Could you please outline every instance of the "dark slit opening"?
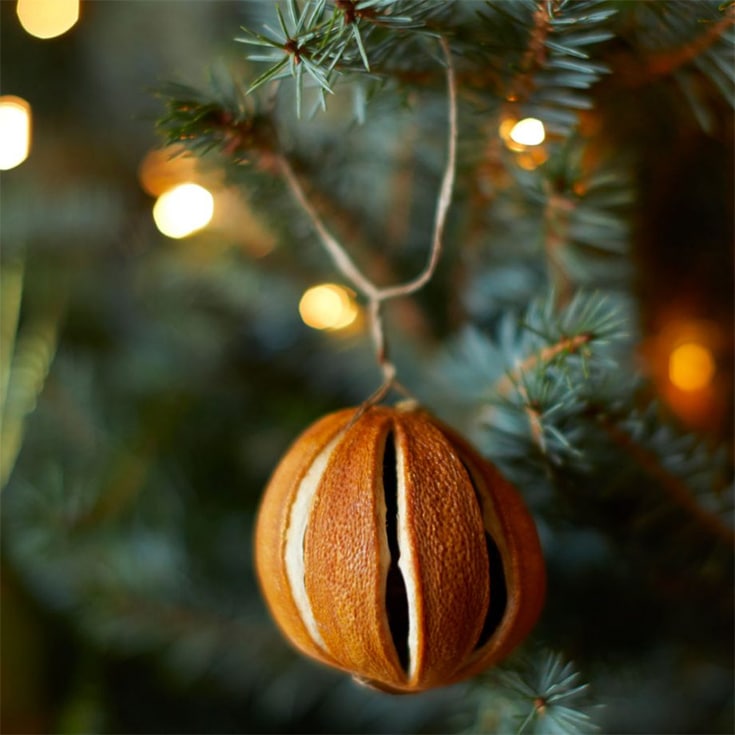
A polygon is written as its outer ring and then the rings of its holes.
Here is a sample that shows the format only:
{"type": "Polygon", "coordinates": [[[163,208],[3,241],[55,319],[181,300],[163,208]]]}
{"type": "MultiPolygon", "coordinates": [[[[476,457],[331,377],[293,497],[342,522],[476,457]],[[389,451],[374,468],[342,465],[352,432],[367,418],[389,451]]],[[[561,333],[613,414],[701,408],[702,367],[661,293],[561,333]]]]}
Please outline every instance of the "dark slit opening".
{"type": "MultiPolygon", "coordinates": [[[[481,632],[475,647],[476,650],[487,643],[503,619],[508,604],[506,580],[502,559],[499,548],[485,528],[485,540],[489,564],[488,572],[489,576],[490,601],[481,632]]],[[[483,500],[472,472],[464,461],[462,463],[472,486],[484,524],[484,515],[483,500]]]]}
{"type": "Polygon", "coordinates": [[[386,532],[390,558],[390,564],[387,577],[386,600],[386,610],[392,639],[402,668],[407,672],[409,664],[408,631],[409,621],[407,591],[403,577],[398,565],[400,553],[398,542],[397,519],[397,469],[394,437],[391,432],[386,438],[383,460],[383,482],[386,510],[386,532]]]}
{"type": "Polygon", "coordinates": [[[490,638],[502,621],[507,605],[507,590],[502,558],[497,545],[489,534],[485,531],[485,538],[489,562],[490,596],[490,602],[476,648],[482,647],[490,638]]]}

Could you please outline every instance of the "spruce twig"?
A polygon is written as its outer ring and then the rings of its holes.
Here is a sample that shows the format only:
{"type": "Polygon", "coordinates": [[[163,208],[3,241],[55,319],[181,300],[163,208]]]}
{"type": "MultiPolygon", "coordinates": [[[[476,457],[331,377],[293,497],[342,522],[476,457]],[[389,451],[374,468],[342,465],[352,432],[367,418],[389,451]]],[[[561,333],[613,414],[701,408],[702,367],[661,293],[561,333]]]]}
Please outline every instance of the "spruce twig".
{"type": "Polygon", "coordinates": [[[525,373],[529,373],[543,365],[549,363],[561,354],[572,354],[577,352],[593,340],[593,334],[584,333],[569,337],[565,337],[553,344],[544,347],[536,353],[530,355],[512,369],[504,374],[495,384],[492,391],[499,396],[504,396],[517,385],[525,373]]]}
{"type": "Polygon", "coordinates": [[[484,675],[485,682],[477,691],[480,704],[475,732],[514,732],[518,735],[579,735],[598,732],[599,728],[592,717],[593,706],[589,700],[589,685],[583,682],[580,672],[576,670],[572,662],[564,660],[561,654],[553,651],[542,651],[533,656],[520,657],[484,675]],[[490,727],[485,726],[486,718],[490,727]]]}

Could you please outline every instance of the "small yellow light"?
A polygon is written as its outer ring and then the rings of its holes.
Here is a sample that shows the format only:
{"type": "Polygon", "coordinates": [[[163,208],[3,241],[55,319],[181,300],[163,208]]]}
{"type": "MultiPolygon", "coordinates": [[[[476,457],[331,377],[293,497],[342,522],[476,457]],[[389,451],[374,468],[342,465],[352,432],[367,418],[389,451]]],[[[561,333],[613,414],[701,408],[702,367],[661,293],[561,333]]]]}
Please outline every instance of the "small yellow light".
{"type": "Polygon", "coordinates": [[[517,144],[530,147],[539,145],[544,142],[546,136],[544,126],[541,120],[534,118],[524,118],[514,124],[509,133],[510,139],[517,144]]]}
{"type": "Polygon", "coordinates": [[[29,103],[21,98],[13,96],[1,96],[0,101],[0,170],[8,170],[17,166],[27,158],[30,150],[31,126],[31,109],[29,103]]]}
{"type": "Polygon", "coordinates": [[[715,362],[711,351],[701,344],[693,342],[686,342],[675,347],[669,355],[668,368],[669,378],[672,384],[681,390],[691,392],[700,390],[707,387],[711,382],[715,372],[715,362]]]}
{"type": "Polygon", "coordinates": [[[214,211],[214,200],[212,194],[206,189],[196,184],[186,183],[177,186],[163,193],[157,200],[153,208],[153,216],[157,227],[166,236],[177,239],[183,238],[205,227],[211,221],[214,211]]]}
{"type": "Polygon", "coordinates": [[[42,39],[58,37],[73,27],[79,18],[80,10],[80,0],[17,0],[17,14],[23,28],[32,36],[42,39]]]}
{"type": "Polygon", "coordinates": [[[304,323],[311,327],[316,329],[337,330],[345,328],[354,322],[358,314],[358,308],[354,300],[354,296],[347,288],[334,284],[322,284],[308,289],[303,295],[299,304],[299,312],[304,323]]]}

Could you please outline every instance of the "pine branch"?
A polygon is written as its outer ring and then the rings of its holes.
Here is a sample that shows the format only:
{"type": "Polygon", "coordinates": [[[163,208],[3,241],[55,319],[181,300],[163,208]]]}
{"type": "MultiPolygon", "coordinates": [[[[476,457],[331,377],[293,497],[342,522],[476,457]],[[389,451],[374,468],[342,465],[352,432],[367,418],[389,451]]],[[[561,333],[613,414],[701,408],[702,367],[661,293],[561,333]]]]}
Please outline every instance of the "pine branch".
{"type": "Polygon", "coordinates": [[[706,78],[731,108],[735,107],[735,65],[732,60],[735,47],[735,10],[732,4],[700,0],[697,2],[666,2],[665,12],[648,3],[632,3],[624,7],[623,18],[625,22],[622,33],[633,37],[628,40],[643,52],[635,57],[628,54],[617,54],[611,59],[616,79],[620,85],[629,89],[638,89],[654,83],[671,80],[676,83],[698,122],[705,131],[709,131],[715,123],[716,117],[710,97],[702,83],[706,78]]]}
{"type": "MultiPolygon", "coordinates": [[[[525,50],[517,63],[515,75],[508,81],[505,95],[511,109],[517,109],[516,117],[532,116],[541,119],[549,132],[566,138],[578,124],[578,111],[589,109],[593,104],[586,92],[610,71],[606,64],[591,60],[588,47],[604,42],[615,36],[609,23],[617,11],[604,0],[546,0],[532,3],[519,3],[518,9],[499,2],[491,6],[505,21],[509,19],[527,30],[528,36],[525,50]]],[[[491,27],[498,22],[491,13],[481,15],[491,27]]]]}
{"type": "MultiPolygon", "coordinates": [[[[7,535],[7,552],[26,577],[37,597],[55,609],[71,613],[84,636],[105,648],[129,654],[159,652],[174,672],[196,677],[210,670],[229,651],[236,651],[238,680],[251,668],[262,671],[275,662],[272,651],[276,631],[267,631],[254,611],[237,606],[218,598],[198,574],[199,563],[187,554],[181,529],[161,522],[155,528],[144,523],[108,516],[91,525],[84,520],[101,497],[94,482],[85,482],[58,467],[45,466],[40,484],[23,480],[8,501],[14,522],[7,535]]],[[[167,512],[175,514],[175,507],[169,502],[167,512]]],[[[138,504],[137,513],[145,506],[138,504]]]]}
{"type": "MultiPolygon", "coordinates": [[[[522,430],[521,414],[529,419],[530,440],[552,464],[581,459],[582,433],[574,419],[583,416],[589,395],[595,394],[610,368],[610,359],[606,353],[606,347],[625,338],[624,319],[614,306],[604,297],[579,293],[567,307],[558,312],[554,308],[554,295],[532,305],[522,323],[521,331],[512,348],[515,363],[488,391],[481,420],[492,431],[499,430],[512,443],[522,430]]],[[[528,447],[517,446],[514,452],[528,451],[528,447]]]]}
{"type": "Polygon", "coordinates": [[[334,94],[333,88],[339,77],[353,71],[373,72],[376,64],[390,56],[396,44],[402,42],[407,32],[425,32],[426,19],[443,5],[437,0],[335,0],[334,5],[328,5],[326,0],[307,0],[300,9],[295,0],[287,0],[288,13],[286,18],[278,5],[274,6],[279,28],[265,27],[266,35],[243,27],[247,36],[235,39],[258,50],[247,55],[251,61],[269,63],[268,67],[250,83],[248,92],[252,92],[266,84],[290,77],[295,81],[295,99],[297,115],[301,115],[303,92],[307,79],[318,89],[322,106],[326,106],[326,94],[334,94]]]}
{"type": "MultiPolygon", "coordinates": [[[[732,55],[732,37],[729,32],[735,24],[735,6],[731,3],[707,3],[699,2],[693,7],[691,3],[676,3],[668,2],[665,13],[658,13],[655,8],[629,7],[625,11],[635,14],[636,28],[642,29],[645,42],[651,47],[641,63],[636,65],[631,57],[621,57],[614,67],[620,82],[627,86],[637,88],[654,82],[661,78],[671,76],[689,64],[697,62],[703,57],[727,51],[732,55]],[[703,19],[698,13],[709,14],[709,18],[703,19]],[[655,33],[644,29],[653,27],[655,21],[655,33]],[[696,34],[703,26],[705,31],[696,34]]],[[[731,80],[734,73],[730,67],[729,74],[731,80]]]]}
{"type": "Polygon", "coordinates": [[[536,370],[554,362],[558,356],[574,354],[582,349],[592,341],[593,336],[587,332],[569,337],[564,337],[554,344],[542,348],[538,353],[529,355],[521,363],[505,374],[495,385],[493,390],[497,395],[504,396],[517,387],[522,380],[524,374],[536,370]]]}
{"type": "Polygon", "coordinates": [[[181,84],[171,83],[159,90],[158,95],[166,107],[166,112],[157,123],[157,129],[167,146],[180,146],[194,154],[201,156],[213,150],[217,150],[235,163],[254,162],[267,169],[275,146],[275,132],[269,118],[256,98],[245,96],[232,76],[220,73],[211,77],[210,89],[206,92],[181,84]]]}
{"type": "Polygon", "coordinates": [[[535,178],[528,175],[526,189],[530,196],[542,202],[543,243],[552,283],[557,288],[562,304],[569,299],[575,285],[585,286],[590,283],[609,285],[627,274],[626,257],[630,238],[629,211],[634,198],[631,176],[620,162],[602,164],[592,171],[584,162],[585,151],[582,146],[570,145],[553,156],[535,178]]]}
{"type": "MultiPolygon", "coordinates": [[[[648,57],[646,61],[646,72],[644,79],[651,81],[659,77],[670,75],[689,63],[695,62],[726,38],[725,32],[735,25],[735,6],[731,5],[725,9],[723,17],[719,20],[708,26],[704,33],[685,43],[679,48],[657,52],[648,57]]],[[[646,83],[639,78],[639,84],[646,83]]]]}
{"type": "Polygon", "coordinates": [[[598,732],[599,728],[593,719],[592,712],[596,707],[589,702],[589,685],[581,682],[581,675],[569,661],[565,661],[560,654],[548,650],[532,657],[527,655],[486,674],[482,678],[477,691],[479,702],[477,723],[471,732],[515,732],[519,735],[578,735],[598,732]]]}
{"type": "Polygon", "coordinates": [[[722,488],[724,471],[717,479],[715,470],[719,464],[711,454],[698,444],[694,444],[691,435],[677,438],[656,420],[653,436],[648,436],[645,419],[634,414],[626,416],[621,423],[605,409],[593,410],[595,420],[616,445],[665,490],[671,501],[677,505],[708,532],[730,546],[735,546],[735,529],[723,518],[723,513],[731,511],[733,504],[733,488],[722,488]],[[697,475],[706,477],[705,487],[698,493],[694,487],[697,475]]]}
{"type": "Polygon", "coordinates": [[[546,41],[551,31],[551,5],[540,1],[533,11],[532,20],[533,24],[530,31],[526,49],[518,65],[518,71],[515,77],[510,82],[507,96],[510,101],[526,101],[533,91],[535,87],[533,79],[536,70],[543,67],[546,61],[546,41]]]}
{"type": "MultiPolygon", "coordinates": [[[[610,377],[622,371],[613,351],[625,338],[623,315],[600,297],[579,294],[566,309],[555,310],[553,297],[531,306],[519,331],[500,330],[500,343],[493,344],[477,332],[465,332],[462,353],[456,357],[464,363],[462,372],[453,376],[453,362],[443,363],[448,379],[485,386],[474,398],[482,407],[475,418],[489,433],[480,445],[486,446],[498,462],[523,462],[527,474],[530,470],[529,457],[538,457],[540,474],[536,479],[546,476],[562,486],[567,473],[589,475],[613,447],[623,451],[627,465],[636,467],[664,491],[660,502],[672,503],[712,537],[732,547],[735,542],[734,531],[724,517],[733,507],[732,489],[725,489],[727,470],[724,456],[718,459],[689,435],[678,437],[662,423],[661,414],[640,415],[634,408],[638,382],[617,383],[610,377]],[[609,446],[593,440],[595,429],[602,429],[609,446]],[[501,374],[496,374],[501,364],[511,365],[501,374]]],[[[657,505],[656,492],[649,493],[657,505]]]]}
{"type": "Polygon", "coordinates": [[[512,159],[499,161],[514,177],[510,185],[507,181],[495,195],[492,208],[481,208],[477,205],[481,242],[470,254],[473,259],[468,269],[469,281],[465,288],[467,308],[477,321],[490,321],[506,308],[530,301],[544,287],[553,287],[561,306],[569,301],[577,288],[624,290],[631,274],[631,263],[628,254],[631,235],[631,217],[636,193],[629,162],[620,158],[616,160],[595,160],[589,154],[588,146],[573,136],[562,146],[556,146],[547,162],[529,171],[517,166],[512,159]]]}
{"type": "Polygon", "coordinates": [[[647,423],[628,407],[634,404],[635,384],[611,386],[608,377],[620,369],[606,349],[625,338],[623,318],[599,297],[578,295],[569,307],[556,314],[549,301],[538,304],[529,311],[523,327],[537,339],[517,337],[514,349],[531,350],[497,380],[484,400],[485,408],[480,419],[494,435],[500,434],[513,457],[527,455],[530,449],[523,440],[523,416],[527,425],[526,436],[556,472],[568,464],[573,467],[589,465],[592,458],[585,458],[583,446],[589,444],[588,423],[591,419],[639,467],[662,487],[673,501],[717,537],[731,545],[735,542],[734,531],[714,508],[728,512],[732,506],[732,497],[724,488],[726,472],[710,453],[687,436],[678,439],[662,424],[660,414],[647,423]],[[613,388],[601,404],[606,388],[613,388]],[[614,416],[621,416],[622,424],[615,421],[614,416]]]}

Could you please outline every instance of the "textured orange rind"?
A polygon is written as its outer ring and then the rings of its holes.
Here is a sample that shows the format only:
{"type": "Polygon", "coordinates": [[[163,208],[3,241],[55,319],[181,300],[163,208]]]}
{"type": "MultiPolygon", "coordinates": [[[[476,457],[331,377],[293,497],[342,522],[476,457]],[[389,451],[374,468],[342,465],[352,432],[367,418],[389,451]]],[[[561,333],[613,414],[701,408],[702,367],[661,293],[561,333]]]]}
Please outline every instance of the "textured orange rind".
{"type": "Polygon", "coordinates": [[[267,486],[256,523],[255,544],[256,571],[268,608],[287,639],[307,656],[353,674],[356,679],[389,692],[416,692],[457,682],[478,673],[504,658],[528,635],[540,615],[545,595],[545,568],[535,525],[518,493],[491,463],[481,457],[463,438],[419,408],[375,406],[358,415],[356,408],[330,414],[309,427],[287,451],[267,486]],[[391,609],[386,590],[389,568],[397,563],[403,582],[408,611],[407,660],[401,661],[391,628],[391,609]],[[386,491],[397,494],[394,548],[399,550],[398,560],[392,558],[386,523],[386,491]],[[505,599],[504,613],[492,633],[481,633],[495,590],[496,600],[505,599]],[[385,488],[383,458],[388,440],[395,446],[395,487],[385,488]],[[491,579],[486,533],[491,537],[502,559],[503,575],[491,579]],[[487,638],[478,646],[481,634],[487,638]]]}

